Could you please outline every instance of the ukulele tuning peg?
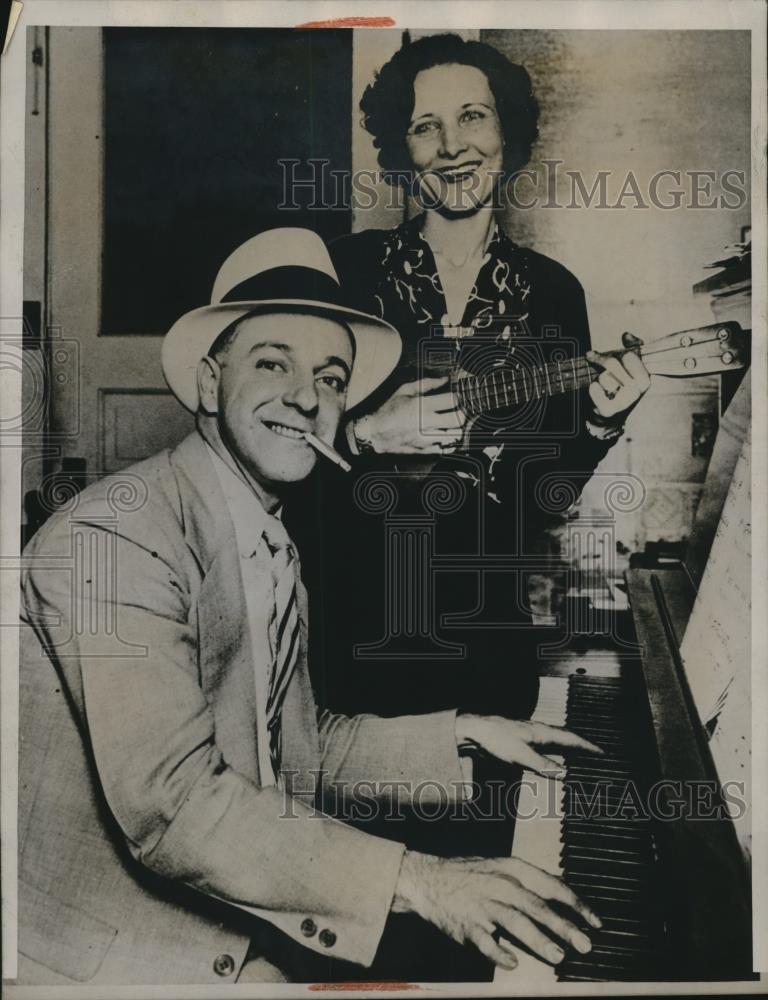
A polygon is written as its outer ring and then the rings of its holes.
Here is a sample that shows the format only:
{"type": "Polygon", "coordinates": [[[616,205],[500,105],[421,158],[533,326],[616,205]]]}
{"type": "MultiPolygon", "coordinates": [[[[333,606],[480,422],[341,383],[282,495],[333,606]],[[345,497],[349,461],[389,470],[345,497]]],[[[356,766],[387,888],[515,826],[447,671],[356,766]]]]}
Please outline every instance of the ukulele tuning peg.
{"type": "Polygon", "coordinates": [[[733,353],[729,351],[725,351],[722,355],[721,361],[722,359],[723,364],[728,365],[732,363],[734,359],[733,353]]]}
{"type": "Polygon", "coordinates": [[[624,348],[633,349],[644,346],[644,341],[636,335],[630,332],[624,332],[622,335],[622,344],[624,348]]]}
{"type": "Polygon", "coordinates": [[[692,346],[692,339],[690,335],[685,335],[680,338],[680,345],[684,347],[692,346]]]}
{"type": "Polygon", "coordinates": [[[722,328],[717,331],[717,336],[719,340],[724,341],[728,339],[729,335],[729,330],[726,328],[722,328]]]}

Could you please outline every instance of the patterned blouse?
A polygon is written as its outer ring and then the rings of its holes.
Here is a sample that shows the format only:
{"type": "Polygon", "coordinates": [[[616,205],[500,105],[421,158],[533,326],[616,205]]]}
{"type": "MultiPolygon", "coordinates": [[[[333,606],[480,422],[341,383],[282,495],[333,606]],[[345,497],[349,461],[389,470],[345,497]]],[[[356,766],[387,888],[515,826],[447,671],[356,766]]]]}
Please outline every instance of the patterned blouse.
{"type": "MultiPolygon", "coordinates": [[[[381,262],[381,279],[374,293],[380,315],[384,317],[405,309],[409,311],[413,322],[424,327],[443,326],[446,336],[455,335],[445,310],[445,298],[431,246],[423,236],[420,217],[393,230],[385,237],[381,262]]],[[[494,224],[476,281],[470,292],[459,328],[467,335],[476,330],[482,331],[501,325],[501,335],[509,338],[511,331],[510,321],[527,319],[531,288],[531,276],[527,261],[517,253],[517,246],[494,224]]]]}
{"type": "MultiPolygon", "coordinates": [[[[330,248],[343,287],[355,307],[383,317],[399,330],[405,345],[398,371],[366,402],[366,410],[375,410],[399,384],[426,375],[444,373],[458,363],[465,371],[480,374],[521,361],[530,367],[558,356],[571,359],[581,356],[591,347],[583,290],[575,277],[557,262],[516,244],[495,224],[459,326],[449,324],[446,302],[433,252],[422,232],[422,215],[391,230],[370,230],[337,240],[330,248]]],[[[549,471],[560,470],[569,477],[576,495],[609,446],[587,434],[584,417],[587,398],[583,392],[546,399],[528,400],[528,405],[476,420],[469,435],[469,451],[476,459],[475,471],[457,468],[457,473],[481,486],[492,501],[520,500],[517,476],[522,450],[557,445],[549,471]]],[[[440,459],[441,468],[452,460],[440,459]]]]}

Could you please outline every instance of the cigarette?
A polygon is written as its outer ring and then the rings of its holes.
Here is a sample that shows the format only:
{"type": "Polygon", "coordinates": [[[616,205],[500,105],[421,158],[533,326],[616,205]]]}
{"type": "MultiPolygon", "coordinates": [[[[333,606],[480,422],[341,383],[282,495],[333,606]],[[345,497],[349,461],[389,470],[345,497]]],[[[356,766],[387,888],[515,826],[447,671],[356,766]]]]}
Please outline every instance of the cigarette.
{"type": "Polygon", "coordinates": [[[305,432],[304,437],[306,441],[322,455],[340,467],[346,472],[350,472],[352,468],[350,464],[339,454],[334,449],[311,433],[305,432]]]}

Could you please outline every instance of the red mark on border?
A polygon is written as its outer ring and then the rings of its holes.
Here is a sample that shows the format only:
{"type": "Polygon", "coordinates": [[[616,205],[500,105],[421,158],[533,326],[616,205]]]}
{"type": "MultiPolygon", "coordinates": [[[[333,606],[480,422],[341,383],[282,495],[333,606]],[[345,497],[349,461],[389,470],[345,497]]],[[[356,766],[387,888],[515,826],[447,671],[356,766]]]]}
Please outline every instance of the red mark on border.
{"type": "Polygon", "coordinates": [[[378,17],[349,17],[306,22],[295,26],[300,29],[358,28],[379,28],[394,27],[396,23],[393,18],[386,16],[378,17]]]}
{"type": "Polygon", "coordinates": [[[309,984],[308,989],[314,991],[388,991],[421,990],[421,986],[405,982],[397,982],[377,981],[375,982],[354,982],[320,983],[309,984]]]}

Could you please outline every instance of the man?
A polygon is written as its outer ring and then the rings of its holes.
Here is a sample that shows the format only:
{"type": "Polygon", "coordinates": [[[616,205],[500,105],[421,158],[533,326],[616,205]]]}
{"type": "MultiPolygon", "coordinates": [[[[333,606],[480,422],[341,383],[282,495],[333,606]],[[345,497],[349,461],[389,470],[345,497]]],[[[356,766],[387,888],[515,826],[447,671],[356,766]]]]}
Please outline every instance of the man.
{"type": "Polygon", "coordinates": [[[297,944],[325,956],[370,965],[390,911],[413,912],[507,967],[515,963],[503,932],[555,963],[566,946],[589,950],[585,927],[600,923],[560,881],[518,861],[441,860],[362,833],[315,810],[327,781],[354,797],[355,783],[397,779],[400,789],[437,781],[450,798],[464,794],[460,752],[477,747],[506,761],[545,770],[553,763],[533,750],[534,743],[595,748],[566,731],[450,712],[394,719],[318,715],[308,678],[305,599],[292,546],[279,518],[281,497],[312,470],[317,457],[304,434],[331,443],[344,410],[371,392],[396,364],[400,342],[389,325],[338,305],[338,284],[322,240],[304,230],[277,230],[254,237],[226,259],[214,286],[212,304],[181,317],[164,340],[163,373],[178,400],[197,414],[197,430],[179,445],[87,488],[72,508],[51,518],[27,548],[23,573],[20,744],[19,980],[23,983],[206,983],[284,979],[297,944]]]}

